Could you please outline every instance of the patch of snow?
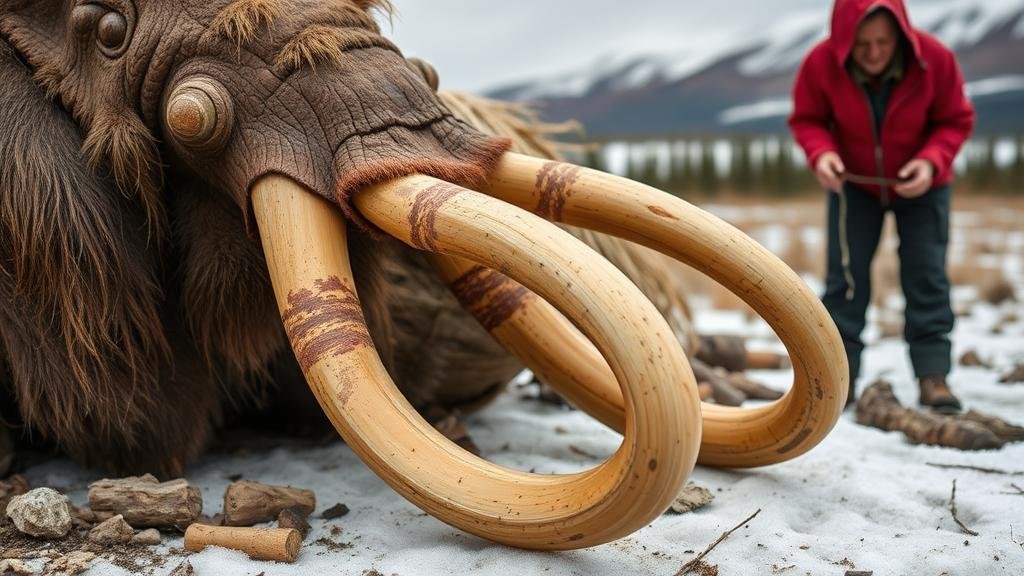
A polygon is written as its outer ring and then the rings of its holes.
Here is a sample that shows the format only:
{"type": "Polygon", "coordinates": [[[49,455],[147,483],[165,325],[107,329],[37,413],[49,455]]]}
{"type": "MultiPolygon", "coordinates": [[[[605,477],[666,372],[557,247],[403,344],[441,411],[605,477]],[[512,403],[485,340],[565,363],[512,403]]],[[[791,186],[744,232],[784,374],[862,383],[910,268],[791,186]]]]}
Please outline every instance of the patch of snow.
{"type": "Polygon", "coordinates": [[[788,116],[792,111],[793,105],[790,97],[764,100],[750,104],[742,105],[729,108],[721,112],[719,116],[719,122],[724,125],[733,125],[745,122],[770,118],[788,116]]]}
{"type": "Polygon", "coordinates": [[[1024,90],[1024,75],[1009,74],[984,79],[971,82],[965,84],[965,91],[968,96],[972,98],[1005,92],[1024,90]]]}

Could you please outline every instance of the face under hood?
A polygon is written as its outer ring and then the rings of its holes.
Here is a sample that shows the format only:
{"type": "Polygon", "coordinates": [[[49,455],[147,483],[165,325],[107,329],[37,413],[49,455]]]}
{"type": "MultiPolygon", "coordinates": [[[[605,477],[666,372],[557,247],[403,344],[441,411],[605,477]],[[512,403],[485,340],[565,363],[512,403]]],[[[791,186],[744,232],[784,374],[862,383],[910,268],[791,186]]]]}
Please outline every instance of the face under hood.
{"type": "Polygon", "coordinates": [[[904,36],[908,41],[917,60],[921,61],[920,45],[917,33],[911,25],[903,0],[836,0],[833,9],[831,24],[831,34],[829,42],[840,65],[844,65],[852,50],[856,37],[859,24],[868,14],[877,9],[885,9],[893,14],[901,29],[904,36]]]}

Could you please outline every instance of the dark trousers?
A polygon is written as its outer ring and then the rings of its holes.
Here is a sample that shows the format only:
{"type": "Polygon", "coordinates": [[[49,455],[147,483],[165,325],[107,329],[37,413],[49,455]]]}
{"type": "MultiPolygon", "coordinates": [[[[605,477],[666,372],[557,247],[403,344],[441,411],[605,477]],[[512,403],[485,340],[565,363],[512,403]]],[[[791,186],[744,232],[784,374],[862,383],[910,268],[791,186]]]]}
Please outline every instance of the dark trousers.
{"type": "Polygon", "coordinates": [[[859,374],[861,355],[864,345],[860,337],[866,323],[866,311],[871,299],[870,266],[879,242],[886,211],[892,211],[895,217],[899,239],[900,278],[906,302],[904,334],[916,376],[947,375],[951,367],[951,347],[949,336],[955,319],[950,305],[950,288],[946,267],[951,192],[948,186],[936,187],[918,198],[906,199],[891,193],[888,205],[883,207],[881,199],[848,183],[844,189],[846,205],[846,244],[849,249],[849,265],[844,270],[842,241],[840,235],[841,196],[830,192],[828,204],[828,260],[825,293],[822,300],[835,322],[844,341],[851,371],[851,386],[859,374]],[[853,287],[846,279],[852,275],[853,287]]]}

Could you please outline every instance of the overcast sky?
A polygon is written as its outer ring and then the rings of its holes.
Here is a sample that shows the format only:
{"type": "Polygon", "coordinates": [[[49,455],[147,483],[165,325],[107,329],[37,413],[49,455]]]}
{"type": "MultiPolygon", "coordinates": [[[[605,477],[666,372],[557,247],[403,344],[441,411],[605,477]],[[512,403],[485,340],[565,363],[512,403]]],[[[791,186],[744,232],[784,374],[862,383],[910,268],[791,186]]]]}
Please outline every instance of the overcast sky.
{"type": "Polygon", "coordinates": [[[440,73],[443,85],[448,88],[479,90],[514,80],[564,71],[588,65],[605,56],[627,50],[634,53],[690,46],[702,42],[719,42],[723,35],[744,33],[781,12],[821,7],[823,27],[827,20],[829,7],[821,0],[716,0],[712,1],[680,0],[632,0],[628,2],[599,2],[592,0],[520,0],[516,2],[485,0],[393,0],[398,13],[389,34],[407,56],[419,56],[433,63],[440,73]]]}
{"type": "MultiPolygon", "coordinates": [[[[627,2],[600,2],[593,0],[520,0],[515,2],[487,0],[392,0],[399,12],[392,26],[384,25],[387,35],[393,38],[406,55],[421,57],[433,63],[440,73],[443,87],[478,91],[525,78],[529,79],[591,65],[610,54],[623,53],[662,52],[676,48],[690,49],[703,43],[718,44],[725,38],[751,33],[776,21],[780,14],[820,11],[822,28],[827,26],[831,3],[821,0],[634,0],[627,2]]],[[[925,5],[939,0],[910,0],[911,14],[916,5],[925,5]]]]}

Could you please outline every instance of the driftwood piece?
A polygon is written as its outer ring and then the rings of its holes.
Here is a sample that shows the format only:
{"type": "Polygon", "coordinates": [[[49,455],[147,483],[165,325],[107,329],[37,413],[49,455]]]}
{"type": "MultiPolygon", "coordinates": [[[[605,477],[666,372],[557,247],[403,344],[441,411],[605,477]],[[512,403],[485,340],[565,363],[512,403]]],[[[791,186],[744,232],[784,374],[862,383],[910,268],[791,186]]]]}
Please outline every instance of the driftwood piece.
{"type": "Polygon", "coordinates": [[[252,559],[286,562],[293,562],[298,556],[302,538],[299,532],[293,529],[237,527],[213,527],[194,523],[185,532],[185,549],[194,553],[208,546],[217,546],[244,552],[252,559]]]}
{"type": "Polygon", "coordinates": [[[127,523],[135,527],[176,528],[184,529],[198,517],[202,511],[202,499],[199,490],[183,479],[179,479],[161,483],[154,477],[148,474],[140,477],[130,477],[119,479],[105,479],[92,483],[89,487],[89,496],[90,508],[99,520],[106,515],[122,515],[127,523]]]}
{"type": "Polygon", "coordinates": [[[892,391],[891,383],[882,381],[877,381],[864,391],[857,405],[856,412],[857,423],[890,431],[901,431],[912,443],[951,447],[963,450],[979,450],[1000,448],[1004,442],[985,426],[973,421],[905,408],[898,401],[892,391]]]}
{"type": "Polygon", "coordinates": [[[307,516],[312,513],[316,506],[315,494],[309,490],[287,487],[267,485],[252,481],[244,480],[230,484],[224,494],[224,526],[251,526],[257,523],[276,520],[282,510],[295,507],[307,516]]]}
{"type": "Polygon", "coordinates": [[[747,397],[729,381],[727,372],[722,368],[713,368],[698,359],[692,359],[691,365],[698,384],[707,383],[712,389],[712,397],[716,403],[727,406],[740,406],[747,397]]]}

